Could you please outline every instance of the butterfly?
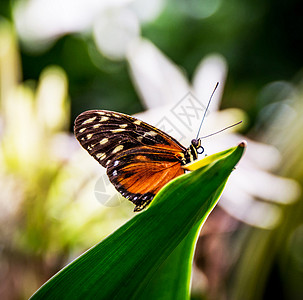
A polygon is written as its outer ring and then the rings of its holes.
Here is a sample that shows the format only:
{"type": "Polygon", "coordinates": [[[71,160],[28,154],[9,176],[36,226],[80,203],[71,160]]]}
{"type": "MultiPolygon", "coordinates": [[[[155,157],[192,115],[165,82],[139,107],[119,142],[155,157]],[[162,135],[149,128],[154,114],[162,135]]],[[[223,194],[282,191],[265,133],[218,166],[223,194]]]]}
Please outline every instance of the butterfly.
{"type": "Polygon", "coordinates": [[[106,168],[109,179],[118,191],[126,198],[135,204],[134,212],[141,211],[148,205],[163,186],[174,178],[185,173],[185,170],[181,167],[197,159],[199,154],[203,153],[204,149],[201,145],[201,139],[193,139],[189,147],[185,148],[175,139],[161,130],[138,119],[121,113],[103,110],[91,110],[81,113],[75,120],[74,132],[77,139],[85,150],[104,167],[106,168]]]}

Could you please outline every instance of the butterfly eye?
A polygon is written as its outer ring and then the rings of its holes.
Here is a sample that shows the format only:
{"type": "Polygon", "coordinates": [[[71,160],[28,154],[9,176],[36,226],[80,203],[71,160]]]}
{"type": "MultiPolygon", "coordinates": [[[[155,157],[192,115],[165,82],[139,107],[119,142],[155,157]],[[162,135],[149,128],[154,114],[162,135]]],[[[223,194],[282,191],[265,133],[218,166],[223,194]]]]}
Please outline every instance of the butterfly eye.
{"type": "Polygon", "coordinates": [[[200,154],[202,154],[204,152],[204,148],[200,145],[197,149],[197,153],[200,154]]]}
{"type": "Polygon", "coordinates": [[[195,139],[194,138],[191,142],[192,145],[196,148],[198,148],[199,144],[199,140],[195,139]]]}

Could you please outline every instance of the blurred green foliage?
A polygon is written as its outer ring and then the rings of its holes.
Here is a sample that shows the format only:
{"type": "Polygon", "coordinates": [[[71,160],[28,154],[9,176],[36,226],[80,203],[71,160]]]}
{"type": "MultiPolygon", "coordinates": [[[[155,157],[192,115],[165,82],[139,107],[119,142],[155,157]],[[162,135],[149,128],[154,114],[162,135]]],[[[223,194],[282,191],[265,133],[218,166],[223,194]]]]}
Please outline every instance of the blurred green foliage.
{"type": "MultiPolygon", "coordinates": [[[[271,81],[293,79],[300,70],[302,65],[303,26],[299,11],[299,1],[241,1],[237,0],[229,1],[219,1],[218,10],[210,17],[201,19],[193,17],[190,12],[199,8],[203,3],[198,1],[167,1],[165,9],[157,19],[147,24],[143,24],[142,35],[150,40],[169,57],[186,71],[190,78],[201,58],[212,52],[220,53],[226,58],[230,70],[223,100],[223,107],[239,107],[245,109],[252,117],[256,115],[255,99],[260,88],[271,81]]],[[[142,108],[131,84],[125,62],[115,62],[99,56],[98,67],[91,61],[90,51],[97,52],[90,38],[86,36],[68,35],[58,40],[54,46],[46,52],[38,54],[31,54],[21,50],[23,69],[25,79],[37,79],[43,68],[50,64],[60,65],[67,73],[70,84],[70,94],[73,100],[72,107],[73,117],[83,110],[83,102],[87,102],[86,108],[100,106],[130,113],[138,112],[142,108]]]]}
{"type": "Polygon", "coordinates": [[[0,165],[0,242],[2,250],[0,254],[1,299],[26,299],[46,280],[57,271],[73,257],[82,252],[108,234],[128,217],[121,209],[113,215],[94,200],[87,203],[83,200],[91,198],[93,186],[87,187],[89,179],[96,181],[98,176],[81,157],[76,151],[74,138],[70,136],[68,129],[70,122],[70,101],[67,94],[68,82],[65,72],[59,66],[48,66],[41,73],[38,81],[29,80],[21,83],[19,56],[15,33],[10,23],[1,20],[0,26],[0,165]],[[99,209],[95,210],[94,202],[99,209]],[[83,160],[84,165],[79,164],[83,160]]]}
{"type": "MultiPolygon", "coordinates": [[[[256,117],[256,96],[260,88],[271,81],[293,79],[300,71],[302,64],[303,27],[299,1],[242,1],[238,0],[228,1],[218,1],[218,8],[215,13],[206,18],[199,18],[199,14],[203,9],[203,1],[166,1],[166,7],[157,19],[142,25],[142,36],[150,40],[169,57],[186,71],[191,78],[195,68],[203,56],[212,52],[220,53],[226,58],[230,70],[223,100],[223,107],[239,107],[245,109],[251,117],[256,117]]],[[[122,61],[110,61],[98,53],[90,36],[76,34],[63,36],[49,49],[40,53],[31,53],[21,48],[22,64],[24,79],[37,79],[44,68],[50,64],[60,65],[65,71],[69,79],[69,92],[72,99],[72,119],[85,108],[100,107],[132,113],[139,112],[142,108],[131,84],[127,70],[127,64],[122,61]],[[91,51],[97,56],[98,63],[92,61],[91,51]]],[[[1,1],[2,6],[0,13],[9,16],[10,6],[11,1],[1,1]]]]}

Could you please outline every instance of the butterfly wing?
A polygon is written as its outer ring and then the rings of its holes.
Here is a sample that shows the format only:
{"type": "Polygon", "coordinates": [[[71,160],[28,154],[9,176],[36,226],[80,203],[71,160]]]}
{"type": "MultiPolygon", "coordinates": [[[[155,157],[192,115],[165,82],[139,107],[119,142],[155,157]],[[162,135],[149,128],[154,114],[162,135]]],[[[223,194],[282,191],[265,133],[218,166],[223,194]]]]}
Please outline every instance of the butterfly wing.
{"type": "Polygon", "coordinates": [[[107,173],[110,180],[121,194],[136,205],[135,211],[140,211],[148,205],[157,193],[164,185],[177,176],[184,174],[184,171],[181,167],[181,163],[177,160],[172,151],[168,147],[164,149],[156,149],[149,147],[143,146],[136,148],[136,152],[131,149],[122,153],[116,157],[114,163],[107,168],[107,173]]]}
{"type": "Polygon", "coordinates": [[[156,193],[168,182],[175,177],[184,173],[184,171],[181,167],[181,160],[184,156],[183,153],[186,149],[176,140],[160,130],[142,121],[124,114],[109,111],[99,110],[94,110],[85,112],[79,115],[76,120],[74,129],[76,137],[80,143],[102,166],[107,168],[107,173],[110,180],[118,191],[136,205],[135,212],[143,209],[153,198],[156,193]]]}

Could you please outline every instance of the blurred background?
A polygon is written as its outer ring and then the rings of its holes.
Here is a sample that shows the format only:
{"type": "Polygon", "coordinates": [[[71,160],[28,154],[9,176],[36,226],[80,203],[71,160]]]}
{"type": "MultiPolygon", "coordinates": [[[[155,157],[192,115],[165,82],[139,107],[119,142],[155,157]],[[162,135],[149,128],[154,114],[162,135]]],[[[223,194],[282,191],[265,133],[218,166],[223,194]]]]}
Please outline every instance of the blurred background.
{"type": "MultiPolygon", "coordinates": [[[[13,1],[1,0],[0,5],[0,299],[26,299],[39,287],[66,264],[110,233],[134,215],[132,204],[118,196],[108,181],[104,171],[78,144],[73,135],[73,121],[78,114],[89,109],[106,109],[131,114],[139,114],[140,118],[156,125],[165,117],[173,123],[174,109],[188,93],[205,105],[217,81],[221,82],[204,125],[206,131],[213,132],[242,118],[244,124],[233,131],[226,132],[205,140],[206,153],[210,154],[234,145],[242,139],[248,140],[248,148],[244,158],[232,175],[220,202],[205,224],[197,244],[192,282],[192,299],[303,299],[303,206],[301,188],[303,181],[303,117],[303,57],[303,24],[300,1],[290,1],[158,0],[154,1],[108,0],[25,0],[13,1]]],[[[179,140],[186,146],[195,135],[196,125],[189,128],[180,124],[175,128],[181,132],[179,140]]]]}

